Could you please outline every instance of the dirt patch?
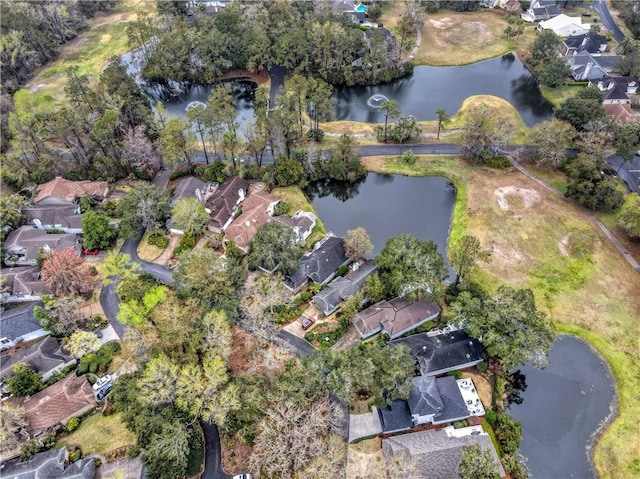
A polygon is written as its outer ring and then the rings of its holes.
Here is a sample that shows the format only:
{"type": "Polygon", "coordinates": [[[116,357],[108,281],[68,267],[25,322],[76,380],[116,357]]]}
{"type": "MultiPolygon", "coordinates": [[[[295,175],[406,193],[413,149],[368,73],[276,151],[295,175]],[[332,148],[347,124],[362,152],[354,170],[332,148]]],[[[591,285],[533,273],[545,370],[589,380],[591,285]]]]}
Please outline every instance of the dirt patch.
{"type": "Polygon", "coordinates": [[[474,368],[470,370],[464,370],[462,376],[464,378],[470,378],[473,380],[477,393],[483,404],[485,408],[491,407],[492,403],[492,387],[488,379],[480,373],[474,368]]]}
{"type": "Polygon", "coordinates": [[[291,355],[271,344],[267,345],[260,345],[256,338],[239,327],[233,327],[233,339],[232,352],[228,359],[230,373],[234,376],[250,374],[266,375],[271,377],[281,371],[286,361],[292,357],[291,355]]]}
{"type": "Polygon", "coordinates": [[[441,29],[446,29],[450,27],[456,23],[454,20],[449,17],[442,17],[444,18],[436,19],[431,19],[430,18],[429,23],[436,28],[441,29]]]}
{"type": "Polygon", "coordinates": [[[221,444],[222,466],[224,471],[230,474],[235,474],[245,472],[249,469],[249,460],[254,449],[239,439],[237,434],[233,436],[228,436],[222,432],[221,437],[221,444]]]}
{"type": "Polygon", "coordinates": [[[441,34],[450,44],[457,45],[465,45],[469,36],[475,37],[477,45],[492,45],[495,41],[495,37],[487,25],[480,22],[465,22],[455,27],[446,29],[446,31],[441,34]]]}
{"type": "Polygon", "coordinates": [[[514,197],[520,200],[525,208],[528,209],[533,207],[541,202],[541,196],[536,190],[525,188],[520,188],[512,186],[505,186],[507,187],[498,188],[494,191],[494,195],[498,204],[503,211],[507,211],[510,210],[510,205],[508,197],[514,197]]]}
{"type": "Polygon", "coordinates": [[[347,453],[347,464],[346,477],[354,479],[370,479],[376,477],[386,477],[386,475],[380,473],[383,471],[381,465],[385,462],[380,444],[380,438],[370,440],[377,441],[378,447],[376,452],[372,452],[370,446],[370,441],[365,441],[359,444],[349,446],[347,453]],[[365,450],[368,452],[360,452],[365,450]]]}
{"type": "Polygon", "coordinates": [[[518,248],[510,245],[493,242],[487,246],[492,250],[492,261],[496,261],[508,266],[515,266],[526,262],[528,258],[524,252],[518,248]]]}
{"type": "Polygon", "coordinates": [[[570,256],[568,248],[569,246],[569,235],[564,235],[558,242],[558,251],[559,249],[561,255],[565,257],[569,257],[570,256]]]}

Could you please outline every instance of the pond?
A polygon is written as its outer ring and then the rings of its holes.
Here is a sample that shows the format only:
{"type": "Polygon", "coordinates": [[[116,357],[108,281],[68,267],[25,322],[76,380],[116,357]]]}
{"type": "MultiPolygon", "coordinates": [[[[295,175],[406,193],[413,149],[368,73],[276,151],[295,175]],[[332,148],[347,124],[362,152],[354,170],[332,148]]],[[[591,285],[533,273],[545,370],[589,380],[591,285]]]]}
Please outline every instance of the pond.
{"type": "Polygon", "coordinates": [[[349,229],[364,227],[370,235],[374,248],[372,256],[378,255],[389,238],[403,234],[411,234],[420,238],[434,241],[445,259],[451,220],[456,198],[456,189],[447,179],[440,177],[411,177],[370,173],[361,181],[354,184],[345,183],[317,182],[310,185],[305,192],[328,230],[339,236],[344,236],[349,229]]]}
{"type": "Polygon", "coordinates": [[[531,126],[553,117],[552,105],[541,95],[536,79],[517,58],[496,57],[492,59],[464,66],[448,67],[417,66],[411,76],[396,80],[388,84],[372,86],[339,87],[335,89],[332,99],[334,104],[334,119],[376,123],[384,123],[384,117],[376,107],[386,99],[397,101],[403,115],[413,115],[419,120],[436,120],[436,109],[443,108],[452,116],[459,110],[464,100],[469,96],[483,94],[493,95],[504,99],[511,103],[521,115],[526,125],[531,126]]]}
{"type": "Polygon", "coordinates": [[[614,381],[607,365],[587,343],[575,337],[562,335],[554,342],[550,355],[550,364],[543,370],[539,370],[528,364],[520,370],[526,377],[527,388],[520,394],[523,403],[510,405],[510,412],[514,419],[522,423],[522,440],[519,451],[526,457],[532,479],[563,478],[596,478],[590,457],[590,449],[601,426],[610,416],[616,400],[614,381]]]}

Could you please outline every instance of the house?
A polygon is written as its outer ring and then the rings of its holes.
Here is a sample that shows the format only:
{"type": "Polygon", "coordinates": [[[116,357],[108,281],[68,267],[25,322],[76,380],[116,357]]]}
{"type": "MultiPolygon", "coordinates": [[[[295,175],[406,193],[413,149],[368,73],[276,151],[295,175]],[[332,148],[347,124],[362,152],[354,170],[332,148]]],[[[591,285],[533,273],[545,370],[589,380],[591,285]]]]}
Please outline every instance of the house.
{"type": "Polygon", "coordinates": [[[25,412],[25,419],[29,422],[29,431],[45,431],[60,423],[65,424],[73,417],[81,415],[93,409],[96,405],[93,389],[84,376],[78,376],[72,374],[30,397],[9,398],[9,402],[23,408],[25,412]]]}
{"type": "Polygon", "coordinates": [[[176,186],[172,194],[171,201],[171,206],[175,206],[178,200],[181,199],[196,198],[200,203],[204,204],[204,194],[207,188],[207,183],[204,182],[192,176],[182,178],[176,186]]]}
{"type": "Polygon", "coordinates": [[[4,311],[0,311],[0,351],[11,348],[22,342],[29,342],[46,336],[50,333],[43,329],[33,314],[34,307],[43,304],[35,302],[30,304],[20,306],[4,311]]]}
{"type": "Polygon", "coordinates": [[[70,356],[68,352],[62,348],[58,340],[52,337],[48,337],[39,342],[12,354],[3,354],[0,358],[0,382],[4,383],[7,378],[13,375],[13,366],[22,363],[26,364],[39,374],[43,381],[46,381],[57,372],[68,366],[75,364],[76,360],[70,356]]]}
{"type": "Polygon", "coordinates": [[[28,459],[24,460],[20,458],[13,459],[3,464],[2,469],[2,477],[14,479],[93,479],[95,476],[95,460],[92,458],[83,458],[71,464],[68,463],[68,456],[66,448],[64,447],[38,453],[28,459]]]}
{"type": "Polygon", "coordinates": [[[300,243],[307,240],[306,239],[311,235],[312,231],[316,224],[317,218],[313,213],[298,210],[294,215],[290,217],[287,215],[282,215],[274,217],[273,219],[278,222],[293,229],[296,239],[296,243],[300,243]]]}
{"type": "Polygon", "coordinates": [[[399,297],[389,301],[383,300],[358,313],[353,317],[352,322],[360,334],[363,340],[379,332],[386,333],[392,340],[406,333],[415,329],[426,322],[436,319],[442,310],[436,303],[422,300],[413,302],[399,297]]]}
{"type": "Polygon", "coordinates": [[[617,71],[617,66],[621,58],[616,55],[593,55],[585,51],[572,55],[568,60],[569,67],[571,68],[573,78],[577,81],[594,80],[598,80],[608,76],[612,72],[617,71]]]}
{"type": "Polygon", "coordinates": [[[607,38],[592,31],[586,33],[581,35],[573,35],[568,37],[563,40],[566,49],[565,52],[565,56],[570,56],[578,53],[587,52],[591,54],[597,54],[605,52],[607,47],[607,38]]]}
{"type": "Polygon", "coordinates": [[[351,297],[362,289],[367,278],[373,274],[376,270],[377,266],[374,260],[367,260],[364,264],[354,267],[352,271],[345,276],[336,278],[324,289],[314,296],[313,301],[323,312],[327,316],[334,312],[339,306],[341,302],[351,297]]]}
{"type": "Polygon", "coordinates": [[[591,30],[591,24],[583,24],[581,17],[570,17],[564,14],[561,14],[548,20],[541,21],[535,29],[539,32],[546,30],[552,30],[557,35],[563,37],[581,35],[585,35],[591,30]]]}
{"type": "Polygon", "coordinates": [[[456,329],[448,331],[440,331],[418,334],[391,341],[387,344],[393,346],[404,344],[409,348],[418,365],[423,376],[437,376],[455,370],[471,367],[483,361],[485,357],[482,347],[478,339],[470,338],[465,331],[456,329]]]}
{"type": "Polygon", "coordinates": [[[302,258],[298,270],[285,276],[284,283],[286,287],[295,293],[299,291],[311,281],[323,285],[330,281],[335,275],[335,273],[341,266],[349,264],[350,260],[346,257],[344,247],[344,242],[342,238],[335,237],[332,233],[328,233],[327,237],[316,246],[313,251],[302,258]]]}
{"type": "Polygon", "coordinates": [[[491,451],[497,473],[502,477],[506,476],[489,435],[479,426],[474,426],[457,429],[450,426],[439,430],[434,429],[395,436],[383,439],[382,444],[383,453],[388,461],[410,461],[416,464],[416,470],[411,473],[412,479],[458,479],[463,448],[467,446],[478,445],[483,449],[491,451]]]}
{"type": "Polygon", "coordinates": [[[391,406],[377,409],[382,430],[386,434],[411,429],[412,427],[426,424],[439,425],[464,419],[473,416],[483,416],[485,411],[477,393],[473,381],[469,378],[458,380],[451,376],[436,378],[432,376],[417,376],[413,378],[413,385],[407,400],[395,400],[391,406]]]}
{"type": "Polygon", "coordinates": [[[630,76],[612,77],[608,76],[596,81],[590,81],[588,86],[595,86],[604,94],[603,105],[612,104],[626,104],[631,103],[630,95],[636,95],[638,91],[639,81],[638,77],[630,76]]]}
{"type": "Polygon", "coordinates": [[[5,243],[6,253],[4,259],[5,266],[37,265],[38,252],[62,249],[69,247],[78,247],[78,242],[75,234],[66,233],[60,234],[49,234],[46,232],[30,226],[23,226],[11,232],[7,237],[5,243]]]}
{"type": "Polygon", "coordinates": [[[26,208],[22,211],[28,223],[32,224],[35,228],[46,231],[53,230],[59,230],[65,233],[74,234],[82,234],[82,216],[80,213],[80,207],[75,203],[62,201],[58,204],[53,204],[47,205],[43,204],[26,208]]]}
{"type": "Polygon", "coordinates": [[[73,181],[57,176],[55,179],[38,186],[36,191],[35,204],[55,204],[59,202],[77,202],[81,197],[90,196],[97,201],[101,201],[105,199],[108,193],[108,183],[105,181],[92,181],[88,180],[78,181],[73,181]]]}
{"type": "Polygon", "coordinates": [[[41,300],[43,296],[48,296],[52,294],[51,290],[40,280],[40,268],[36,266],[25,266],[5,269],[1,270],[0,273],[4,282],[0,296],[0,302],[5,303],[17,303],[41,300]]]}
{"type": "Polygon", "coordinates": [[[265,185],[262,183],[252,183],[249,188],[249,193],[242,204],[242,212],[231,224],[227,229],[225,233],[225,241],[231,241],[242,250],[246,252],[249,244],[256,234],[258,230],[264,226],[272,220],[276,205],[280,202],[279,198],[264,191],[265,185]]]}
{"type": "Polygon", "coordinates": [[[533,22],[550,19],[561,14],[561,11],[556,4],[556,0],[532,0],[527,11],[521,14],[522,19],[527,22],[533,22]]]}
{"type": "Polygon", "coordinates": [[[211,217],[208,226],[209,231],[216,233],[224,232],[231,223],[237,211],[239,206],[244,200],[248,192],[249,184],[246,180],[238,177],[231,177],[222,184],[217,189],[205,203],[205,207],[210,211],[211,217]]]}

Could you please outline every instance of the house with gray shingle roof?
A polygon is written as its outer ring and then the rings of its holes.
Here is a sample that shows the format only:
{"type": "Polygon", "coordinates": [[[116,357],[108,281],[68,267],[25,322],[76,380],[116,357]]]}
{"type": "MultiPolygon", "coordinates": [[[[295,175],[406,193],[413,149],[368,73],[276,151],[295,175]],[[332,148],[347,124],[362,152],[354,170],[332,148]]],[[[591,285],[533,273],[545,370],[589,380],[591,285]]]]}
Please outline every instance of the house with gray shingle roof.
{"type": "Polygon", "coordinates": [[[591,31],[581,35],[573,35],[566,38],[563,41],[566,47],[565,56],[573,55],[579,53],[586,52],[593,54],[603,53],[607,47],[607,39],[603,36],[591,31]]]}
{"type": "Polygon", "coordinates": [[[341,302],[349,298],[360,291],[363,287],[367,278],[373,274],[376,270],[377,266],[374,260],[369,260],[359,266],[345,276],[336,278],[329,283],[327,287],[314,296],[313,301],[323,312],[327,316],[334,312],[339,306],[341,302]]]}
{"type": "Polygon", "coordinates": [[[451,376],[436,378],[429,376],[415,376],[413,380],[413,387],[410,391],[408,400],[407,400],[413,423],[417,425],[430,423],[436,425],[460,420],[470,417],[469,411],[460,391],[455,378],[451,376]]]}
{"type": "Polygon", "coordinates": [[[435,376],[455,370],[474,366],[484,360],[485,356],[479,340],[471,337],[465,332],[461,330],[450,330],[452,331],[422,333],[391,341],[387,344],[394,346],[401,344],[408,346],[420,369],[422,376],[435,376]]]}
{"type": "Polygon", "coordinates": [[[49,334],[39,323],[33,314],[33,310],[36,305],[42,305],[42,303],[33,303],[20,306],[4,311],[0,311],[0,350],[9,349],[21,342],[26,342],[35,340],[43,337],[49,334]]]}
{"type": "Polygon", "coordinates": [[[490,451],[494,459],[496,471],[501,477],[505,477],[505,473],[488,434],[484,432],[480,426],[467,427],[469,428],[456,429],[449,427],[439,430],[430,430],[395,436],[382,440],[383,453],[388,461],[412,460],[418,468],[410,474],[412,479],[459,479],[459,468],[461,461],[463,448],[467,446],[478,445],[482,448],[490,451]]]}
{"type": "Polygon", "coordinates": [[[16,303],[36,301],[40,300],[45,296],[49,296],[53,293],[40,279],[40,268],[37,266],[19,267],[7,268],[0,270],[0,275],[3,281],[0,296],[0,302],[5,303],[16,303]]]}
{"type": "Polygon", "coordinates": [[[19,458],[10,460],[3,464],[1,472],[2,476],[8,479],[94,479],[95,475],[95,462],[93,458],[84,458],[72,464],[68,464],[68,457],[66,448],[64,447],[38,453],[26,460],[19,458]]]}
{"type": "Polygon", "coordinates": [[[51,234],[31,226],[23,226],[11,232],[7,237],[5,241],[6,253],[4,259],[5,266],[37,265],[37,257],[40,250],[50,250],[63,249],[68,247],[79,248],[79,244],[76,235],[68,233],[58,234],[51,234]]]}
{"type": "Polygon", "coordinates": [[[532,22],[550,19],[561,14],[561,10],[556,4],[556,0],[533,0],[530,4],[528,10],[520,15],[523,21],[532,22]]]}
{"type": "Polygon", "coordinates": [[[571,68],[573,77],[576,81],[597,80],[601,79],[607,76],[612,72],[617,71],[617,66],[620,60],[619,55],[594,55],[584,51],[571,56],[568,60],[569,67],[571,68]]]}
{"type": "Polygon", "coordinates": [[[41,230],[61,230],[65,233],[78,234],[82,234],[82,216],[80,213],[80,208],[77,204],[70,202],[62,202],[59,204],[46,205],[42,204],[26,208],[22,211],[28,223],[41,230]]]}
{"type": "Polygon", "coordinates": [[[329,233],[325,239],[316,246],[312,252],[303,257],[300,261],[298,270],[285,276],[284,285],[295,293],[299,291],[311,281],[320,284],[325,284],[333,279],[337,270],[342,266],[350,263],[350,260],[346,256],[344,248],[344,240],[329,233]]]}
{"type": "Polygon", "coordinates": [[[300,243],[306,240],[311,235],[312,231],[316,224],[317,218],[313,213],[298,210],[294,215],[290,217],[287,215],[280,215],[273,218],[276,221],[293,229],[296,237],[296,243],[300,243]]]}
{"type": "Polygon", "coordinates": [[[75,364],[76,360],[65,350],[62,347],[58,340],[52,337],[47,337],[41,341],[17,352],[14,354],[3,354],[0,358],[0,382],[4,383],[7,378],[13,376],[13,366],[22,363],[26,364],[39,374],[43,381],[46,381],[57,372],[68,366],[75,364]]]}

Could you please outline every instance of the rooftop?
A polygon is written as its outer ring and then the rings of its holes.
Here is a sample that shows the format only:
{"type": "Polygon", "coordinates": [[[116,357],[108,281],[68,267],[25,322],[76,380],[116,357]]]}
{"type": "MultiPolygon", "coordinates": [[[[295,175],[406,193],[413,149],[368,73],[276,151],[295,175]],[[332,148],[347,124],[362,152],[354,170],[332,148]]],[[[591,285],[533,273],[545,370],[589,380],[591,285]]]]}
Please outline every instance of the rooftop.
{"type": "Polygon", "coordinates": [[[92,458],[86,459],[82,459],[65,467],[66,457],[66,447],[41,452],[36,454],[28,460],[15,459],[8,461],[3,465],[2,472],[2,477],[9,479],[93,479],[95,476],[95,463],[92,458]]]}
{"type": "Polygon", "coordinates": [[[19,296],[25,296],[45,294],[51,294],[51,292],[47,287],[40,279],[40,268],[37,266],[25,266],[21,267],[7,268],[1,270],[2,276],[5,282],[3,287],[10,295],[19,296]]]}
{"type": "Polygon", "coordinates": [[[418,376],[413,378],[413,387],[410,392],[407,402],[412,416],[433,416],[432,423],[437,424],[458,420],[471,416],[457,383],[455,378],[451,376],[447,376],[440,378],[418,376]]]}
{"type": "Polygon", "coordinates": [[[299,269],[293,273],[285,276],[285,281],[288,286],[295,290],[297,289],[308,280],[321,284],[327,281],[336,271],[342,265],[348,263],[348,259],[345,254],[343,239],[333,236],[329,236],[320,246],[306,256],[301,259],[299,269]]]}
{"type": "Polygon", "coordinates": [[[75,234],[68,233],[58,234],[49,234],[32,226],[23,226],[11,232],[6,238],[5,245],[8,255],[16,254],[21,255],[30,260],[35,260],[39,251],[41,248],[60,249],[77,246],[77,238],[75,234]]]}
{"type": "Polygon", "coordinates": [[[8,377],[13,375],[12,367],[17,364],[24,363],[28,365],[41,376],[58,367],[59,367],[72,360],[71,356],[63,349],[58,341],[52,337],[48,337],[12,355],[6,354],[0,356],[0,380],[4,381],[8,377]]]}
{"type": "Polygon", "coordinates": [[[35,306],[43,304],[39,302],[35,302],[0,312],[0,336],[13,341],[27,334],[42,330],[44,330],[32,313],[35,306]]]}
{"type": "Polygon", "coordinates": [[[42,184],[37,187],[37,195],[33,203],[38,203],[48,198],[72,202],[81,197],[89,195],[97,198],[101,200],[105,197],[108,191],[108,183],[105,181],[92,181],[88,180],[78,181],[72,181],[61,177],[58,177],[46,183],[42,184]]]}

